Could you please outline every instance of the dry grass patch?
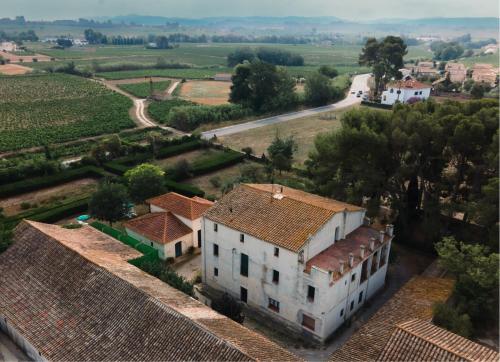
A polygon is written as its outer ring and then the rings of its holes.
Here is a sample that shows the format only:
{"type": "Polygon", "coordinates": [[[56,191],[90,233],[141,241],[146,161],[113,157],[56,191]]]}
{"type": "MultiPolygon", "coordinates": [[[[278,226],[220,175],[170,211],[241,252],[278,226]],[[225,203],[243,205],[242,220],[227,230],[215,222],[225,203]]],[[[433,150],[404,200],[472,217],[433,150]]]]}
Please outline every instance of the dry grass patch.
{"type": "Polygon", "coordinates": [[[208,105],[219,105],[228,103],[231,83],[230,82],[210,81],[189,81],[183,84],[179,95],[183,98],[196,103],[208,105]]]}
{"type": "Polygon", "coordinates": [[[260,155],[266,153],[267,149],[272,142],[277,133],[282,137],[293,136],[298,145],[298,149],[295,155],[295,163],[299,165],[303,163],[314,146],[314,138],[320,133],[332,131],[340,127],[340,116],[350,108],[337,111],[328,112],[313,116],[289,121],[253,129],[219,138],[220,142],[235,149],[241,150],[244,147],[251,147],[255,155],[260,155]]]}
{"type": "Polygon", "coordinates": [[[20,75],[28,73],[32,71],[32,69],[28,67],[23,66],[16,64],[6,64],[4,65],[0,65],[0,74],[9,75],[20,75]]]}

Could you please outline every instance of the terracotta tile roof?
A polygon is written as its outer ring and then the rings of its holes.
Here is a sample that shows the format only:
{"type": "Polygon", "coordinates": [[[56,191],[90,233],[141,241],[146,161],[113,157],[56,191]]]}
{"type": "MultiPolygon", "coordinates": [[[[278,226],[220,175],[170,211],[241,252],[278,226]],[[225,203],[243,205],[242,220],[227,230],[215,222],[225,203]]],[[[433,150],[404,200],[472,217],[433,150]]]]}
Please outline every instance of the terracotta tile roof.
{"type": "Polygon", "coordinates": [[[57,361],[68,360],[78,361],[191,360],[209,361],[218,360],[245,361],[256,360],[299,360],[295,356],[270,341],[221,315],[201,303],[131,265],[126,260],[140,256],[137,251],[88,226],[72,230],[64,229],[58,226],[24,221],[15,229],[13,245],[0,256],[0,315],[38,350],[45,359],[57,361]]]}
{"type": "Polygon", "coordinates": [[[362,208],[278,185],[264,184],[243,184],[231,191],[203,215],[211,220],[268,242],[290,250],[297,253],[311,235],[314,235],[335,213],[347,210],[352,211],[363,210],[362,208]],[[272,196],[277,192],[282,190],[279,199],[272,196]]]}
{"type": "Polygon", "coordinates": [[[425,84],[417,81],[413,79],[408,79],[410,80],[402,80],[394,82],[389,83],[387,86],[388,88],[393,87],[393,88],[406,89],[424,89],[431,88],[431,85],[425,84]]]}
{"type": "Polygon", "coordinates": [[[378,361],[459,361],[468,361],[497,362],[499,359],[499,355],[496,351],[480,345],[458,335],[436,326],[429,322],[418,319],[414,319],[397,325],[387,344],[378,359],[378,361]]]}
{"type": "Polygon", "coordinates": [[[416,318],[427,320],[431,320],[432,316],[432,307],[434,303],[447,301],[451,293],[453,285],[453,280],[441,278],[418,276],[412,279],[407,283],[390,299],[356,332],[351,337],[347,342],[330,356],[330,361],[376,361],[383,350],[397,324],[416,318]]]}
{"type": "Polygon", "coordinates": [[[166,211],[170,211],[175,214],[182,216],[190,220],[194,220],[200,218],[203,213],[214,204],[213,202],[199,197],[190,198],[173,192],[165,194],[145,201],[150,204],[161,208],[166,211]]]}
{"type": "Polygon", "coordinates": [[[156,213],[152,213],[127,221],[123,226],[135,232],[148,238],[149,240],[154,241],[160,244],[165,244],[183,237],[192,233],[192,229],[186,225],[170,212],[160,212],[156,213]]]}
{"type": "MultiPolygon", "coordinates": [[[[369,258],[373,252],[369,250],[370,239],[374,237],[375,241],[374,245],[376,249],[381,246],[380,237],[380,231],[368,226],[361,226],[346,236],[346,238],[338,241],[314,257],[307,261],[305,272],[309,273],[312,267],[315,266],[326,271],[333,271],[336,279],[340,276],[339,271],[340,261],[344,261],[344,273],[350,270],[348,262],[349,255],[351,252],[354,256],[353,268],[363,261],[369,258]],[[360,254],[362,245],[365,245],[365,253],[362,259],[360,254]]],[[[384,236],[384,244],[392,238],[388,236],[384,236]]]]}

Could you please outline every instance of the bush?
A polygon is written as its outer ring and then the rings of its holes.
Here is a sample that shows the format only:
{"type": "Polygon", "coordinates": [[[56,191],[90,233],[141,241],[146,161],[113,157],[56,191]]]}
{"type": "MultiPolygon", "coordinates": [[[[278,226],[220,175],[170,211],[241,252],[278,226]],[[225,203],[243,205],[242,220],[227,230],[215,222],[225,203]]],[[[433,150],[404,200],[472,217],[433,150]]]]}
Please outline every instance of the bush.
{"type": "Polygon", "coordinates": [[[458,310],[444,303],[438,303],[433,306],[434,317],[433,321],[436,325],[446,329],[452,332],[462,336],[468,338],[472,335],[473,331],[473,327],[469,315],[465,314],[460,314],[458,310]]]}
{"type": "Polygon", "coordinates": [[[31,208],[31,204],[28,202],[22,202],[20,206],[22,210],[26,210],[30,208],[31,208]]]}
{"type": "Polygon", "coordinates": [[[219,170],[238,163],[244,160],[246,156],[244,154],[234,151],[229,150],[217,154],[209,159],[204,159],[201,161],[196,161],[192,163],[192,174],[196,176],[219,170]]]}
{"type": "Polygon", "coordinates": [[[181,159],[171,168],[166,171],[168,177],[174,180],[181,180],[189,178],[191,175],[191,167],[188,161],[184,159],[181,159]]]}
{"type": "MultiPolygon", "coordinates": [[[[0,184],[4,184],[14,182],[25,179],[29,177],[47,176],[49,175],[58,173],[60,170],[60,164],[55,161],[49,161],[41,159],[30,159],[32,160],[20,161],[16,162],[15,166],[9,167],[0,168],[0,184]]],[[[9,164],[13,163],[13,161],[10,161],[9,164]]]]}
{"type": "Polygon", "coordinates": [[[211,178],[210,179],[209,181],[214,188],[219,188],[221,185],[221,178],[219,176],[215,176],[211,178]]]}
{"type": "Polygon", "coordinates": [[[242,303],[237,301],[233,297],[226,293],[225,293],[219,298],[215,298],[212,302],[211,308],[224,315],[241,324],[243,323],[244,319],[244,315],[242,311],[242,303]]]}
{"type": "Polygon", "coordinates": [[[211,106],[183,106],[172,108],[169,113],[167,120],[167,123],[173,127],[183,131],[191,131],[203,124],[212,123],[216,123],[243,118],[247,116],[251,113],[248,109],[240,105],[230,104],[225,105],[211,106]]]}
{"type": "Polygon", "coordinates": [[[204,197],[204,191],[192,185],[180,183],[177,182],[167,178],[166,180],[165,178],[165,184],[166,188],[170,191],[176,192],[182,195],[189,197],[197,196],[200,197],[204,197]]]}

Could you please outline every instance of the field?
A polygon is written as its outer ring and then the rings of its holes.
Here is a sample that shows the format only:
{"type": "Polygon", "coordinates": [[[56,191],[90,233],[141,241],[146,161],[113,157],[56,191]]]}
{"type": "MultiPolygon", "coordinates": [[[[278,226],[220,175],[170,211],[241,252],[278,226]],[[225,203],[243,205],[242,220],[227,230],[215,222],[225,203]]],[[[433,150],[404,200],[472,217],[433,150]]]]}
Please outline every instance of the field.
{"type": "Polygon", "coordinates": [[[241,169],[243,165],[251,164],[263,169],[265,167],[258,163],[249,161],[245,161],[244,163],[236,165],[214,172],[201,176],[196,177],[188,180],[187,183],[195,186],[205,191],[206,195],[215,196],[218,200],[218,198],[222,197],[221,187],[225,182],[229,181],[233,181],[241,175],[241,169]],[[215,186],[214,185],[211,180],[217,178],[221,183],[219,187],[215,186]]]}
{"type": "Polygon", "coordinates": [[[189,81],[182,84],[180,95],[181,97],[193,102],[208,105],[213,105],[228,104],[228,101],[231,83],[230,82],[210,81],[189,81]]]}
{"type": "Polygon", "coordinates": [[[205,155],[205,156],[209,154],[213,150],[193,150],[195,151],[190,151],[179,155],[163,159],[158,159],[153,161],[153,163],[159,166],[164,169],[167,169],[172,167],[178,162],[182,160],[186,160],[190,163],[199,158],[205,155]]]}
{"type": "Polygon", "coordinates": [[[28,73],[32,71],[32,69],[18,64],[6,64],[4,65],[0,65],[0,74],[9,75],[19,75],[28,73]]]}
{"type": "Polygon", "coordinates": [[[472,66],[477,63],[482,63],[491,64],[497,67],[500,61],[499,55],[499,51],[495,54],[491,54],[480,56],[476,56],[464,58],[460,59],[459,61],[463,63],[468,67],[472,66]]]}
{"type": "MultiPolygon", "coordinates": [[[[150,96],[151,90],[149,81],[144,81],[142,82],[116,85],[121,89],[139,98],[146,98],[150,96]]],[[[171,83],[171,81],[167,80],[165,81],[153,82],[153,93],[163,93],[167,90],[171,83]]]]}
{"type": "Polygon", "coordinates": [[[126,128],[134,127],[134,123],[129,116],[129,110],[132,105],[128,98],[110,91],[102,85],[92,81],[69,75],[55,74],[53,75],[29,75],[1,78],[0,85],[0,138],[0,151],[6,151],[68,141],[108,133],[114,133],[126,128]]]}
{"type": "Polygon", "coordinates": [[[314,148],[314,139],[317,134],[334,130],[340,127],[340,119],[342,115],[347,110],[343,110],[325,113],[311,117],[297,119],[273,125],[257,128],[225,137],[220,137],[219,141],[225,145],[238,149],[248,146],[252,148],[255,155],[260,155],[267,152],[267,150],[277,133],[281,137],[285,137],[292,136],[297,143],[298,147],[297,151],[294,156],[295,166],[300,166],[308,157],[309,152],[314,148]]]}

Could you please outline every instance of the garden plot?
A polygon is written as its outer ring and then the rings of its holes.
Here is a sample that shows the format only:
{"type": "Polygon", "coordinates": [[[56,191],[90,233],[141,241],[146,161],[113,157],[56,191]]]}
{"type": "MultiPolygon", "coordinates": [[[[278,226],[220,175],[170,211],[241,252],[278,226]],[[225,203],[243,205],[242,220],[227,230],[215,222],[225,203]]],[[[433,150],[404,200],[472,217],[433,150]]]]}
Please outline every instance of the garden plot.
{"type": "Polygon", "coordinates": [[[0,74],[7,75],[20,75],[24,74],[29,73],[33,70],[32,69],[18,64],[7,64],[3,65],[0,65],[0,74]]]}
{"type": "Polygon", "coordinates": [[[180,96],[190,101],[201,104],[210,105],[219,105],[228,103],[231,83],[230,82],[208,81],[188,81],[182,85],[180,96]]]}
{"type": "Polygon", "coordinates": [[[0,207],[3,208],[5,216],[12,216],[28,209],[50,204],[70,198],[89,195],[96,190],[98,181],[91,178],[85,178],[57,186],[38,190],[10,197],[0,199],[0,207]]]}

